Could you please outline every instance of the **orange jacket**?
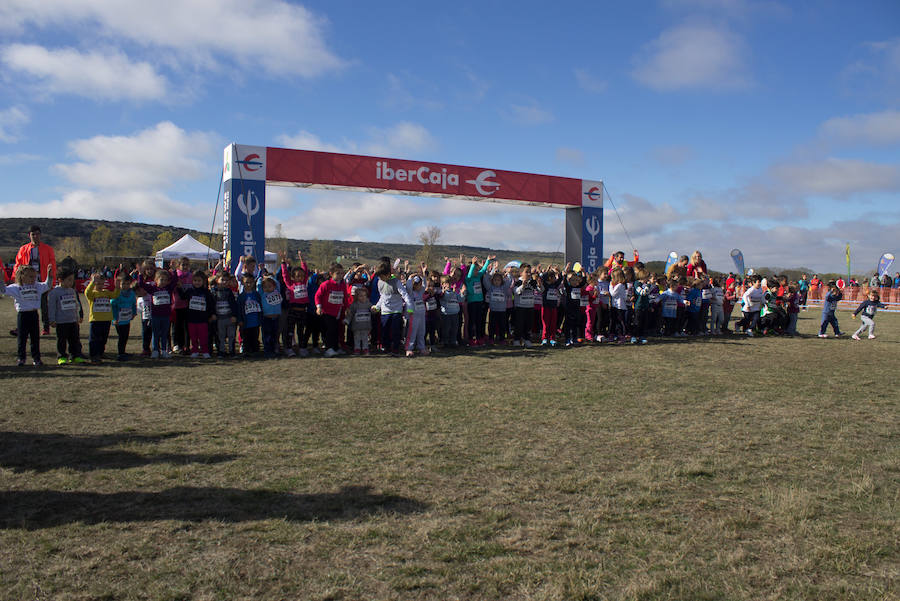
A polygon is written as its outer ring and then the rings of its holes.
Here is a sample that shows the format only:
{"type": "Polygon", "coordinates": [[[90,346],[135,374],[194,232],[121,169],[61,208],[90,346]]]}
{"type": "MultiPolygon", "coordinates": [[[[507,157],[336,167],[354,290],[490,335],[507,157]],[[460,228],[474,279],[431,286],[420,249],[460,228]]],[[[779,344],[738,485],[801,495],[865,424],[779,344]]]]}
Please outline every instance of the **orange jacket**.
{"type": "MultiPolygon", "coordinates": [[[[40,265],[40,273],[38,273],[38,281],[43,281],[46,277],[47,269],[49,264],[52,276],[51,287],[56,280],[56,276],[57,270],[55,256],[53,249],[50,245],[40,242],[38,250],[40,265]]],[[[17,255],[13,272],[15,274],[20,266],[26,266],[31,264],[31,253],[34,245],[29,242],[20,248],[17,255]]]]}
{"type": "Polygon", "coordinates": [[[624,261],[619,265],[615,260],[615,253],[611,254],[609,258],[604,265],[607,269],[612,270],[615,266],[624,267],[625,265],[633,267],[639,260],[639,255],[636,250],[634,253],[634,261],[624,261]]]}

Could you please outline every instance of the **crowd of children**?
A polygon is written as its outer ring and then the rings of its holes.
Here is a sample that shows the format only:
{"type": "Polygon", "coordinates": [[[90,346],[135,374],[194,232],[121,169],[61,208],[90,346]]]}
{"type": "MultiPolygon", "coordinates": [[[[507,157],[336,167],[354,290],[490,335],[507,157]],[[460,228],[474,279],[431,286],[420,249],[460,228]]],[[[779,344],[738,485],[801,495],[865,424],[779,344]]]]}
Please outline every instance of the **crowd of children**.
{"type": "MultiPolygon", "coordinates": [[[[116,272],[109,287],[106,273],[93,273],[85,290],[89,325],[87,361],[101,363],[112,326],[117,331],[117,360],[126,360],[132,321],[139,319],[143,356],[168,359],[173,353],[199,358],[245,356],[293,356],[385,353],[410,356],[427,355],[440,348],[479,347],[490,345],[568,347],[586,343],[645,344],[652,338],[731,334],[728,327],[734,307],[741,307],[733,329],[748,336],[772,334],[795,335],[804,289],[786,278],[710,277],[698,252],[690,260],[685,255],[664,274],[650,273],[638,259],[628,262],[620,251],[590,274],[579,265],[550,266],[511,263],[501,268],[494,257],[446,260],[440,270],[383,257],[377,266],[332,264],[327,270],[310,272],[300,252],[294,264],[282,254],[280,269],[270,274],[251,257],[242,257],[232,273],[220,262],[209,271],[193,271],[187,259],[160,270],[149,260],[129,273],[116,272]]],[[[62,269],[49,298],[50,324],[56,329],[58,364],[85,362],[79,336],[84,310],[74,287],[76,273],[62,269]]],[[[37,313],[41,294],[50,289],[51,276],[41,283],[32,267],[23,267],[15,276],[15,284],[0,283],[0,291],[14,298],[17,312],[19,366],[24,364],[28,339],[34,364],[41,365],[37,313]]],[[[819,337],[826,337],[826,326],[831,323],[835,336],[841,336],[835,313],[842,292],[832,281],[825,295],[819,337]]],[[[874,316],[881,303],[874,289],[853,315],[862,314],[863,326],[852,336],[856,340],[866,326],[874,339],[874,316]]]]}

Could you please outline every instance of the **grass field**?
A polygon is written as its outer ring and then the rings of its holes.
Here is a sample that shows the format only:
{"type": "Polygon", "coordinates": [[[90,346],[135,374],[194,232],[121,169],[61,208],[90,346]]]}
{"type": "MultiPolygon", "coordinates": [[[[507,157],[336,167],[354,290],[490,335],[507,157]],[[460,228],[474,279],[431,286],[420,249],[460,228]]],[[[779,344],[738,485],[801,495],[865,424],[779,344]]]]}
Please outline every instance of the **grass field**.
{"type": "MultiPolygon", "coordinates": [[[[35,369],[14,367],[13,311],[9,299],[0,300],[0,384],[0,598],[5,599],[640,599],[727,600],[792,599],[900,599],[900,316],[879,314],[877,341],[724,338],[570,350],[483,350],[470,354],[409,360],[384,357],[215,362],[180,360],[35,369]]],[[[800,331],[810,335],[818,325],[818,312],[801,314],[800,331]]],[[[56,345],[46,338],[42,346],[48,359],[56,345]]],[[[857,323],[840,314],[845,331],[857,323]]]]}

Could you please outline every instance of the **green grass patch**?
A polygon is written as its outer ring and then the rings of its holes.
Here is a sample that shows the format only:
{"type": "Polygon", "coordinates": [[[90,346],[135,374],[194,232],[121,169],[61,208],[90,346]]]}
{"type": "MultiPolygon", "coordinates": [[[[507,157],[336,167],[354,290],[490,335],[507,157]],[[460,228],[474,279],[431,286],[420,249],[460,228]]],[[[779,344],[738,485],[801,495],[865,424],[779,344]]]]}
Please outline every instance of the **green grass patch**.
{"type": "MultiPolygon", "coordinates": [[[[878,340],[815,339],[818,313],[801,314],[801,338],[717,338],[568,350],[500,349],[408,360],[383,357],[220,362],[185,359],[92,366],[14,368],[15,339],[0,337],[0,544],[0,599],[449,599],[620,600],[897,599],[900,559],[900,316],[880,314],[878,340]]],[[[11,302],[0,300],[0,332],[13,327],[11,302]]],[[[56,343],[51,337],[41,344],[48,359],[56,343]]],[[[840,314],[841,325],[852,332],[848,314],[840,314]]]]}

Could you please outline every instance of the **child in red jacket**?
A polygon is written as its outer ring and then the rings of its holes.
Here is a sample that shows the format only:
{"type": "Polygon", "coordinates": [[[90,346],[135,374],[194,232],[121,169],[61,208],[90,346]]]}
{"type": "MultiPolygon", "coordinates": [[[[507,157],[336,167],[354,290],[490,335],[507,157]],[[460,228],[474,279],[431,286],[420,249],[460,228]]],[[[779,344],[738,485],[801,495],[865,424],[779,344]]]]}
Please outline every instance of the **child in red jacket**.
{"type": "Polygon", "coordinates": [[[325,332],[325,338],[326,350],[324,356],[329,358],[343,353],[339,347],[339,326],[341,317],[344,310],[349,305],[350,297],[349,287],[341,278],[342,274],[340,266],[333,263],[329,270],[329,278],[320,285],[315,295],[316,312],[322,319],[325,332]]]}

